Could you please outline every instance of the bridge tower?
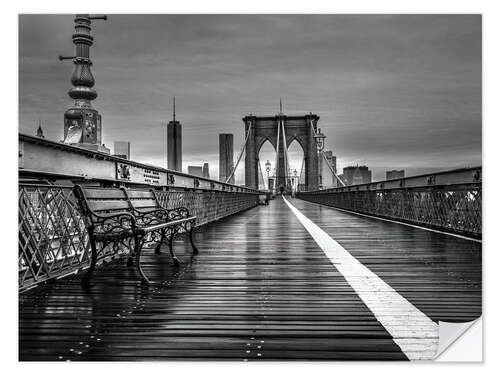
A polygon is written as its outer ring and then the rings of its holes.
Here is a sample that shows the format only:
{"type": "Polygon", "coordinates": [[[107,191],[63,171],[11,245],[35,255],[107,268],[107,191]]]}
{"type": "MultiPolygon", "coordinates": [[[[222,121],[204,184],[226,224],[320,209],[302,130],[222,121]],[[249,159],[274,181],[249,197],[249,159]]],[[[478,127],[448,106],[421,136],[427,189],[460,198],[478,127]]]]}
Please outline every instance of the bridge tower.
{"type": "Polygon", "coordinates": [[[288,116],[283,113],[281,103],[280,104],[280,113],[274,116],[258,116],[250,115],[243,118],[245,126],[245,134],[248,134],[248,139],[246,144],[245,165],[245,183],[246,187],[257,189],[259,172],[258,168],[259,160],[259,151],[267,139],[277,152],[277,157],[276,188],[287,187],[287,178],[285,144],[287,149],[294,140],[297,140],[302,148],[304,154],[305,190],[316,190],[318,187],[318,153],[316,143],[314,136],[317,130],[317,123],[320,117],[311,113],[304,116],[288,116]]]}
{"type": "Polygon", "coordinates": [[[92,108],[91,101],[97,98],[97,92],[93,88],[95,81],[91,71],[92,62],[90,58],[90,48],[93,44],[93,38],[90,33],[92,20],[106,20],[107,16],[91,16],[87,14],[77,14],[74,19],[75,25],[75,32],[72,36],[72,40],[75,47],[75,56],[59,56],[59,60],[72,60],[74,64],[74,70],[71,78],[71,82],[73,86],[68,92],[69,97],[74,99],[74,105],[65,112],[64,117],[64,143],[75,145],[95,151],[105,152],[109,154],[110,150],[101,144],[102,140],[102,135],[101,116],[98,111],[92,108]]]}

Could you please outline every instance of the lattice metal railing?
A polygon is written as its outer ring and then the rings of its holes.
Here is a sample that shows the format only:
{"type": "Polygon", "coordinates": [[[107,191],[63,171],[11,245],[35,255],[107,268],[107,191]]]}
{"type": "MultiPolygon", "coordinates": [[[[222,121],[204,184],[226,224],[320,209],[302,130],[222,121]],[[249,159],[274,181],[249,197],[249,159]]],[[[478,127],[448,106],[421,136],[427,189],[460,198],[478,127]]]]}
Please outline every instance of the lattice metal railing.
{"type": "Polygon", "coordinates": [[[298,194],[299,198],[309,201],[361,213],[388,218],[455,233],[459,233],[480,238],[482,229],[482,196],[481,183],[393,189],[381,189],[365,191],[331,191],[303,192],[298,194]]]}
{"type": "Polygon", "coordinates": [[[78,211],[71,187],[26,185],[21,185],[19,189],[19,286],[24,287],[55,277],[62,276],[86,265],[89,259],[88,236],[82,219],[78,211]]]}
{"type": "MultiPolygon", "coordinates": [[[[90,254],[88,237],[83,220],[78,210],[72,187],[63,186],[19,184],[19,261],[18,265],[20,290],[24,290],[38,283],[51,279],[61,277],[87,267],[90,259],[90,254]]],[[[156,192],[162,205],[167,208],[186,207],[198,217],[197,224],[201,225],[258,205],[258,194],[251,193],[201,190],[175,191],[160,191],[156,192]]]]}

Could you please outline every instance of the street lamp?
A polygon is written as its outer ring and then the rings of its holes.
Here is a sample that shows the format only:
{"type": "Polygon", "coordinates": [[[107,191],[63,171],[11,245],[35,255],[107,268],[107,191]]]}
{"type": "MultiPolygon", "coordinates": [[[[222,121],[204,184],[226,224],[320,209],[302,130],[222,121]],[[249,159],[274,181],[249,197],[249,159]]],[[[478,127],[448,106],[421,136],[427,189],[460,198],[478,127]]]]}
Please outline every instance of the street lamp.
{"type": "Polygon", "coordinates": [[[322,130],[318,128],[318,129],[317,133],[313,136],[316,142],[317,148],[319,152],[323,151],[325,144],[324,139],[327,137],[320,131],[322,130]]]}
{"type": "Polygon", "coordinates": [[[267,173],[267,180],[268,190],[270,190],[269,181],[269,173],[271,169],[271,164],[268,159],[265,164],[265,169],[267,173]]]}

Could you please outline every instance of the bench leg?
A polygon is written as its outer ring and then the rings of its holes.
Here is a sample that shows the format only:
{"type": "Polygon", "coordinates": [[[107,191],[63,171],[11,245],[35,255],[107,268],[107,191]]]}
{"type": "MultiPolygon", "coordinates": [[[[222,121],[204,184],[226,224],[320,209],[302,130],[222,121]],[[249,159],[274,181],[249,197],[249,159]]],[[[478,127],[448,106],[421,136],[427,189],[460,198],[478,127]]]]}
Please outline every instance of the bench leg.
{"type": "Polygon", "coordinates": [[[97,250],[95,241],[91,237],[90,241],[91,251],[91,262],[89,267],[86,273],[83,277],[81,281],[81,285],[83,289],[88,290],[91,288],[91,283],[90,281],[96,265],[97,261],[97,250]]]}
{"type": "Polygon", "coordinates": [[[173,240],[175,233],[172,233],[169,237],[168,244],[170,253],[173,259],[174,264],[175,266],[179,266],[180,264],[180,262],[178,258],[177,258],[173,248],[173,240]]]}
{"type": "Polygon", "coordinates": [[[165,239],[165,230],[162,230],[161,233],[161,237],[159,242],[156,246],[155,250],[155,254],[161,254],[161,246],[163,243],[165,239]]]}
{"type": "Polygon", "coordinates": [[[140,262],[140,258],[142,247],[141,245],[139,236],[134,236],[134,245],[135,257],[136,257],[135,261],[137,270],[141,278],[141,283],[147,285],[151,283],[144,273],[141,267],[140,262]]]}
{"type": "Polygon", "coordinates": [[[196,247],[193,241],[194,224],[192,224],[192,226],[189,232],[189,237],[191,245],[193,249],[193,254],[198,254],[199,252],[198,248],[196,247]]]}

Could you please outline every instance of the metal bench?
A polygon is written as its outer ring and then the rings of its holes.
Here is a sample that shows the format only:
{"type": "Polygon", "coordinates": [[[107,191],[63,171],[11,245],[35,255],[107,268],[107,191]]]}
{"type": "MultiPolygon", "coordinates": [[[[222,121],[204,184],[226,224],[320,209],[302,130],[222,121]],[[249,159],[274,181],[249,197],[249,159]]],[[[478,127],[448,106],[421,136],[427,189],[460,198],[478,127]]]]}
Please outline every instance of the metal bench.
{"type": "Polygon", "coordinates": [[[133,189],[84,187],[76,184],[74,191],[88,232],[91,249],[91,263],[89,269],[82,279],[82,288],[90,289],[90,280],[100,254],[109,246],[116,252],[122,247],[129,248],[128,266],[133,266],[134,262],[143,284],[150,284],[148,279],[141,268],[140,261],[141,250],[146,243],[157,242],[155,253],[159,254],[162,243],[167,243],[175,265],[178,266],[180,263],[174,252],[172,242],[175,235],[182,230],[188,233],[194,254],[199,253],[193,242],[193,232],[197,216],[190,216],[188,209],[184,207],[171,209],[166,209],[161,206],[154,191],[133,189]],[[96,245],[101,243],[100,250],[96,245]]]}

